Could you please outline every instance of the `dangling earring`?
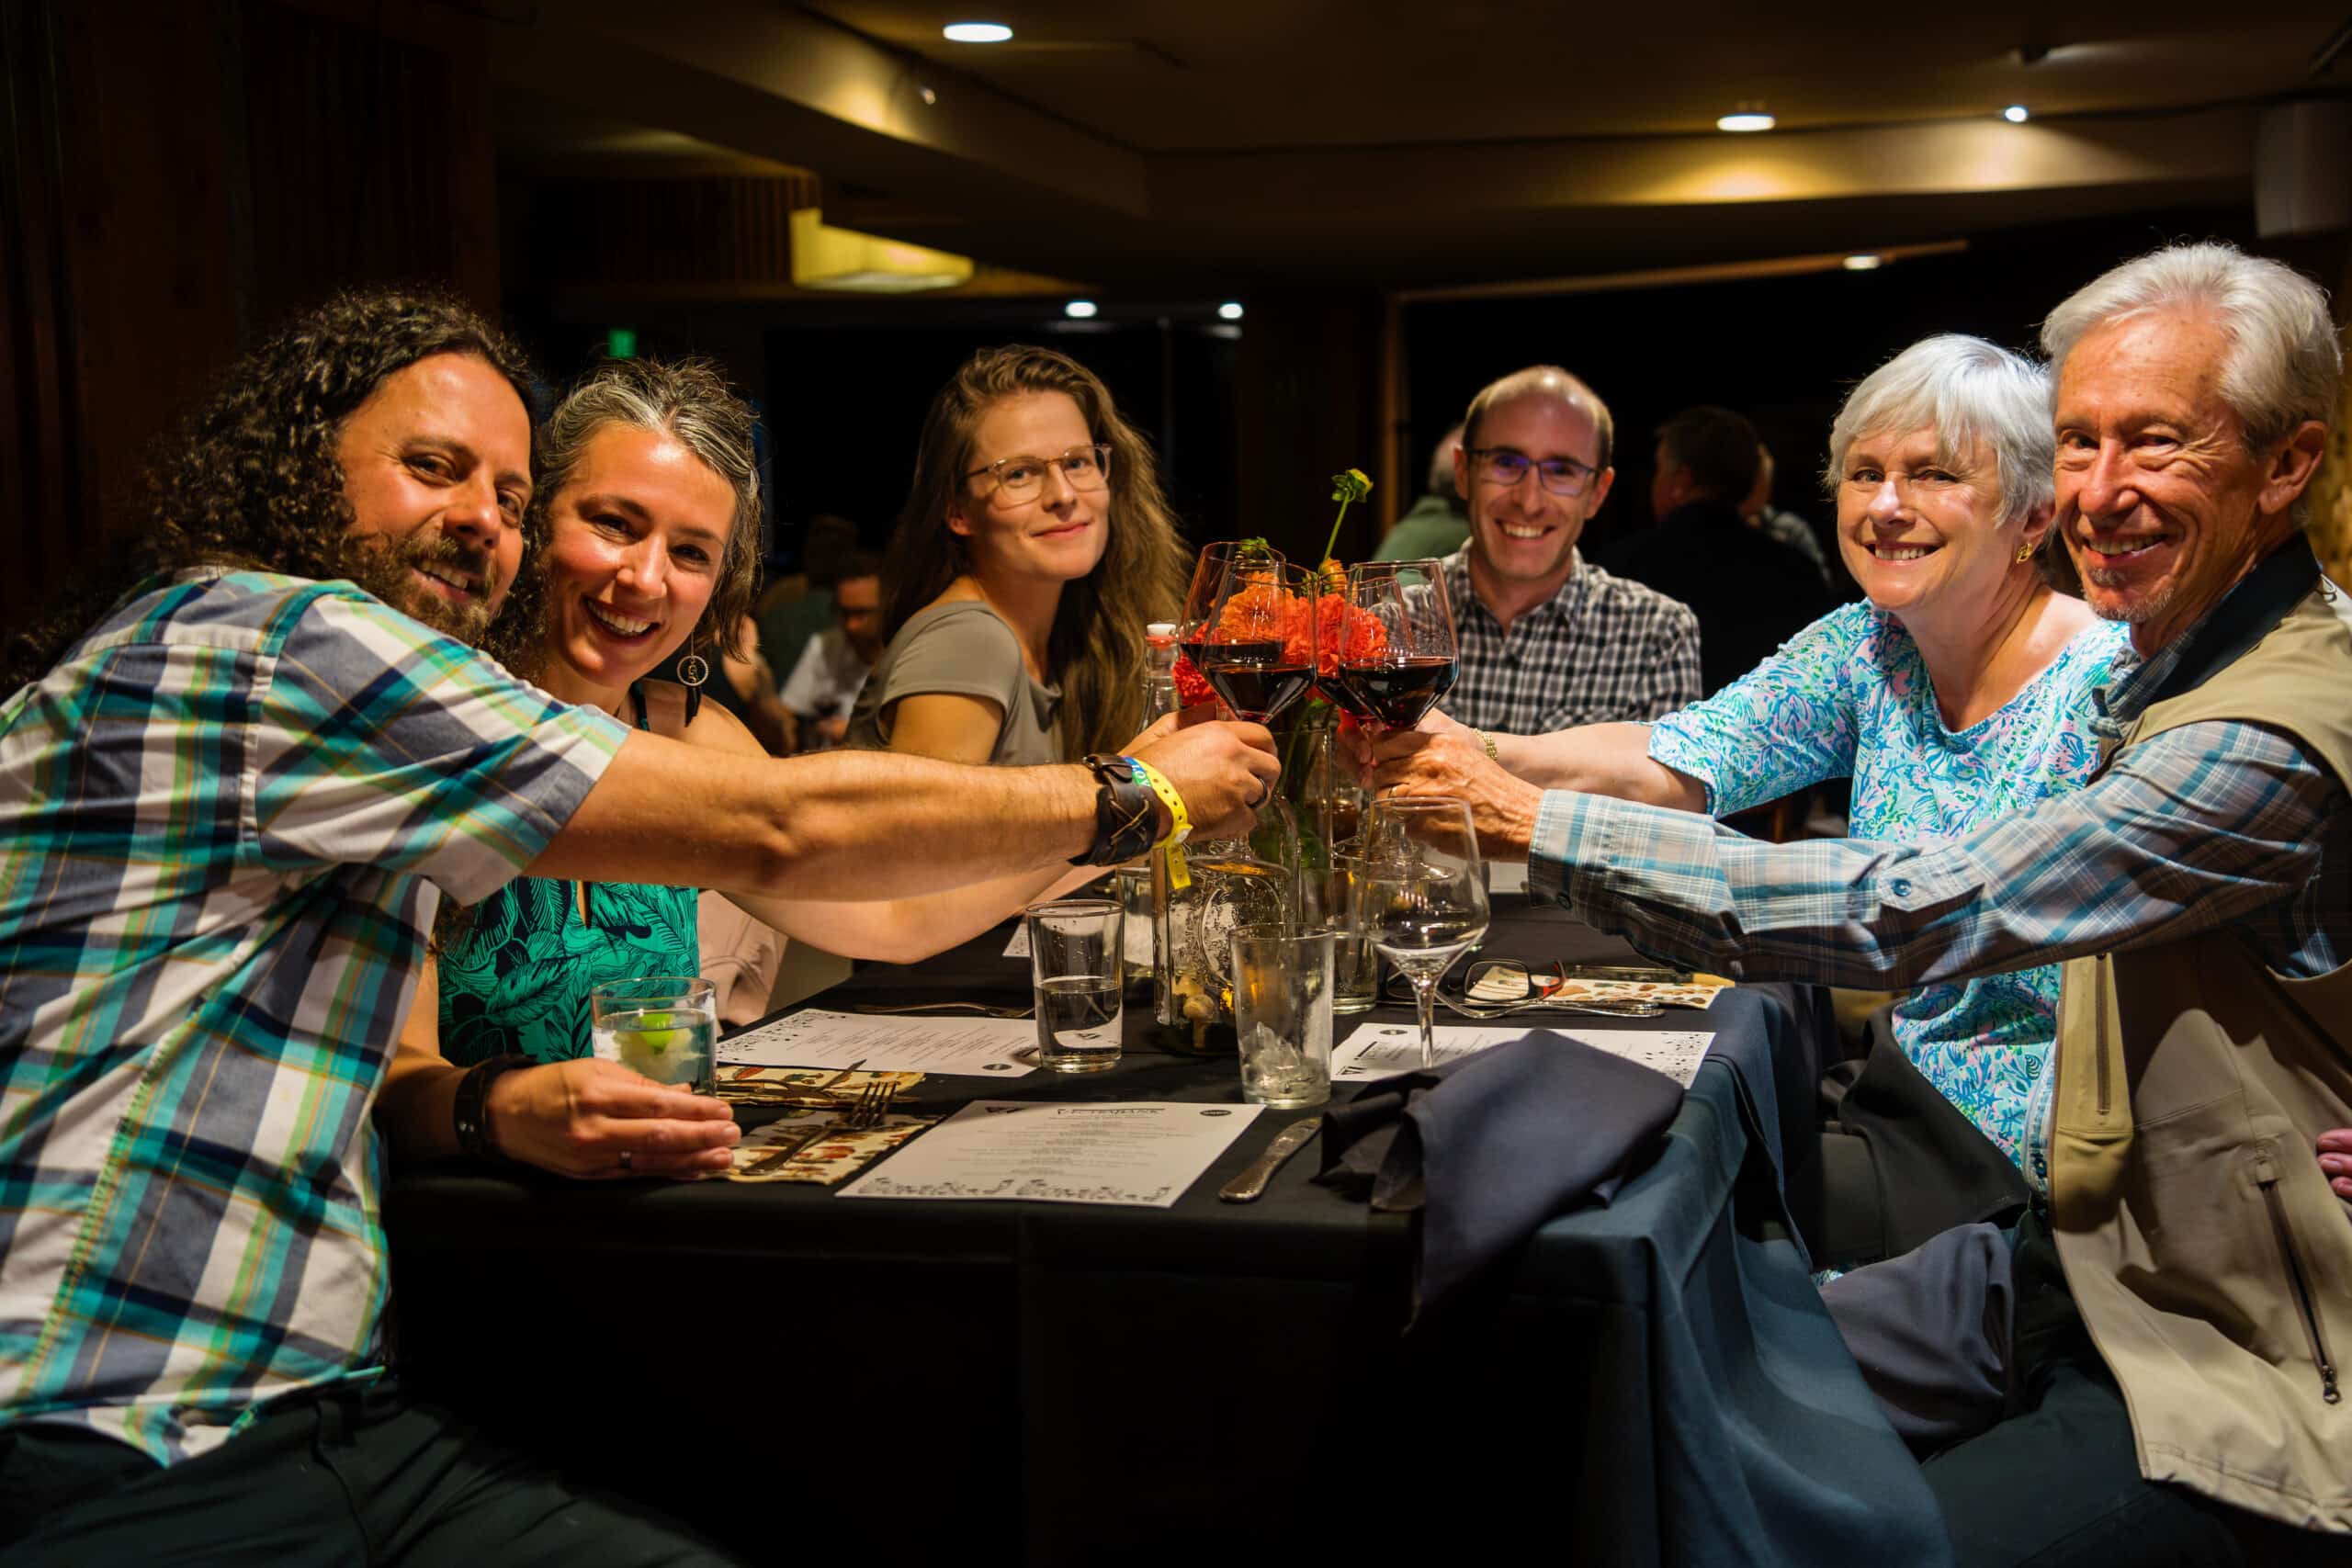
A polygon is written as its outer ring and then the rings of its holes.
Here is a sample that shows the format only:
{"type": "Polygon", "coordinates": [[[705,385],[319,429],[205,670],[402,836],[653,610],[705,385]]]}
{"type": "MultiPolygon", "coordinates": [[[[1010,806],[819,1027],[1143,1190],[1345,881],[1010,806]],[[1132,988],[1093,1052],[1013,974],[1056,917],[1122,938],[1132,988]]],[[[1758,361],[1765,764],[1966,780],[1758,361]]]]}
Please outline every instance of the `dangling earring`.
{"type": "Polygon", "coordinates": [[[2031,540],[2022,541],[2015,558],[2016,562],[2021,564],[2030,559],[2034,552],[2034,546],[2031,540]]]}
{"type": "Polygon", "coordinates": [[[679,660],[676,669],[677,679],[686,687],[685,725],[690,728],[697,715],[702,696],[702,687],[710,675],[707,660],[696,653],[690,652],[679,660]]]}

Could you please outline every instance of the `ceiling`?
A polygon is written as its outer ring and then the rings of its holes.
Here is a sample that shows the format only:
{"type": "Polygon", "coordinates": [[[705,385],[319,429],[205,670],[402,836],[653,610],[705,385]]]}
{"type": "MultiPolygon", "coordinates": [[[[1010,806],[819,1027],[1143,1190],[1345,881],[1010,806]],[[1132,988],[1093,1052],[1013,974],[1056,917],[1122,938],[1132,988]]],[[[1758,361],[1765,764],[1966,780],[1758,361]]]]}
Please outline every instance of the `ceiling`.
{"type": "Polygon", "coordinates": [[[2011,103],[2068,115],[2222,103],[2293,90],[2307,61],[2347,16],[2343,1],[2262,7],[2259,28],[2216,28],[2217,6],[2162,6],[2124,19],[2052,23],[2047,6],[1905,6],[1812,4],[1798,21],[1758,6],[1599,7],[1456,0],[1272,0],[1265,4],[1179,5],[1158,0],[1010,0],[992,6],[820,0],[806,9],[996,89],[1123,147],[1147,152],[1418,145],[1704,132],[1740,100],[1762,101],[1789,130],[1992,115],[2011,103]],[[1012,41],[987,47],[949,43],[940,28],[977,11],[1016,27],[1012,41]]]}
{"type": "MultiPolygon", "coordinates": [[[[2259,26],[2217,30],[2214,6],[2142,6],[2126,20],[2082,21],[2023,5],[1806,6],[1802,21],[1753,7],[1611,8],[1398,0],[982,0],[972,6],[909,1],[543,0],[497,43],[502,150],[524,166],[691,174],[789,164],[823,176],[827,219],[1043,274],[1136,289],[1213,284],[1215,291],[1342,283],[1403,291],[1928,243],[2041,220],[2251,199],[2258,126],[2267,106],[2352,92],[2346,0],[2265,5],[2259,26]],[[1737,138],[1713,130],[1714,117],[1752,100],[1780,118],[1774,132],[1737,138]],[[1016,28],[1008,45],[948,44],[940,26],[978,16],[1016,28]],[[2013,102],[2033,111],[2024,126],[1997,118],[2013,102]]],[[[2352,145],[2333,175],[2352,181],[2352,145]]]]}

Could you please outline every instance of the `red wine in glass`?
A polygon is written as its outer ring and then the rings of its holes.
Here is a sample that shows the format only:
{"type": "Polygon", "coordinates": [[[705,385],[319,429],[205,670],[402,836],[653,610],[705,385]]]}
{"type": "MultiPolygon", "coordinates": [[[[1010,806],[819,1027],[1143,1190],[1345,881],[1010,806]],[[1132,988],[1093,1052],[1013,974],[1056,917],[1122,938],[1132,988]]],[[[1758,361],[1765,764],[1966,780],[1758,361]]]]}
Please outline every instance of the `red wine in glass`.
{"type": "Polygon", "coordinates": [[[1261,723],[1282,711],[1307,687],[1313,676],[1312,665],[1303,662],[1285,662],[1285,643],[1279,639],[1210,643],[1203,648],[1196,666],[1237,716],[1261,723]]]}
{"type": "Polygon", "coordinates": [[[1361,706],[1351,705],[1360,718],[1367,717],[1396,729],[1410,728],[1448,693],[1456,678],[1456,661],[1453,657],[1414,655],[1399,660],[1340,666],[1339,680],[1361,706]]]}

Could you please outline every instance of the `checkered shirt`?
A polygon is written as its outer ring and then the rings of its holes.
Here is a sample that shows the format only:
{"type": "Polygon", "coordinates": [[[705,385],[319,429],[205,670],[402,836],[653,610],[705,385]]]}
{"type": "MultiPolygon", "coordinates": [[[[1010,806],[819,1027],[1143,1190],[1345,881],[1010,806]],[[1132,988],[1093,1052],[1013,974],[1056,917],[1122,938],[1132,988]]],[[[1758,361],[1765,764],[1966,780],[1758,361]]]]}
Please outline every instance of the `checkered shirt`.
{"type": "MultiPolygon", "coordinates": [[[[2352,919],[2341,878],[2320,875],[2327,823],[2352,804],[2328,770],[2281,732],[2246,722],[2213,720],[2179,725],[2125,750],[2090,785],[1954,838],[1900,844],[1853,840],[1760,843],[1695,815],[1560,790],[1544,794],[1530,860],[1530,897],[1556,900],[1587,922],[1625,936],[1645,951],[1745,978],[1802,980],[1867,988],[1905,988],[2163,942],[2230,924],[2279,973],[2304,977],[2328,973],[2352,956],[2352,919]]],[[[2189,640],[2183,635],[2096,695],[2095,734],[2116,740],[2159,688],[2189,640]]]]}
{"type": "Polygon", "coordinates": [[[214,1449],[273,1395],[378,1374],[387,1279],[371,1105],[411,999],[439,892],[478,900],[534,858],[577,807],[628,732],[600,714],[565,706],[350,586],[254,573],[198,572],[152,583],[117,607],[45,677],[0,704],[0,1418],[83,1423],[169,1462],[214,1449]]]}
{"type": "Polygon", "coordinates": [[[1480,729],[1530,735],[1588,723],[1653,720],[1697,702],[1702,694],[1699,622],[1689,607],[1653,590],[1589,564],[1575,552],[1570,575],[1555,597],[1521,614],[1506,631],[1473,591],[1466,546],[1442,562],[1456,627],[1457,681],[1442,707],[1454,720],[1480,729]]]}

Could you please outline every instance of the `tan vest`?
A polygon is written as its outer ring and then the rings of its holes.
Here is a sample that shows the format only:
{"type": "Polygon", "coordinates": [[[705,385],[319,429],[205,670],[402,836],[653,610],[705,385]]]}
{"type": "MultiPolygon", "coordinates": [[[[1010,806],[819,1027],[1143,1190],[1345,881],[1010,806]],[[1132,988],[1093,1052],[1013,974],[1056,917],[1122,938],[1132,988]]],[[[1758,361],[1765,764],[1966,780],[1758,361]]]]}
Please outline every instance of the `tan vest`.
{"type": "MultiPolygon", "coordinates": [[[[2173,942],[2067,963],[2060,1007],[2051,1172],[2053,1231],[2071,1292],[2129,1405],[2143,1474],[2301,1528],[2352,1532],[2352,1373],[2340,1359],[2352,1355],[2352,1219],[2315,1164],[2316,1134],[2352,1123],[2352,965],[2301,981],[2272,973],[2228,927],[2173,942]]],[[[2124,737],[2123,747],[2201,719],[2247,719],[2292,735],[2341,782],[2352,781],[2352,637],[2315,591],[2241,658],[2186,694],[2151,705],[2124,737]]],[[[2341,880],[2352,854],[2352,811],[2329,821],[2328,874],[2341,880]]]]}

